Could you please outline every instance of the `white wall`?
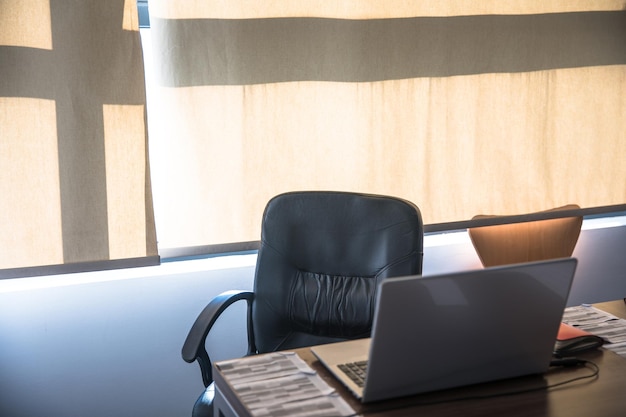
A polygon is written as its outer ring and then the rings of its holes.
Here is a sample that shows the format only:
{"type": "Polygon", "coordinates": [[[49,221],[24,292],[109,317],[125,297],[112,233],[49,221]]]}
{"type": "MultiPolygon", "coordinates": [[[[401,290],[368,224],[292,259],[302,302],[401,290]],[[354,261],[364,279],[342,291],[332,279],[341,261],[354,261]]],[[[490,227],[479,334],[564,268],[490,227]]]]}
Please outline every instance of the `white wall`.
{"type": "MultiPolygon", "coordinates": [[[[160,417],[189,416],[194,402],[203,388],[197,364],[187,364],[181,359],[180,350],[189,328],[198,313],[213,296],[226,289],[252,287],[254,255],[184,262],[187,271],[178,271],[183,264],[168,263],[155,267],[62,276],[0,281],[0,416],[5,417],[160,417]],[[236,260],[239,266],[226,264],[236,260]]],[[[623,255],[626,244],[626,225],[617,227],[582,231],[574,256],[579,257],[579,265],[569,304],[605,301],[626,296],[626,259],[623,255]]],[[[466,233],[426,237],[424,275],[471,268],[480,268],[480,264],[466,233]]],[[[245,350],[242,330],[245,322],[242,305],[229,312],[221,323],[218,340],[210,341],[219,359],[243,354],[245,350]]]]}
{"type": "MultiPolygon", "coordinates": [[[[93,279],[84,276],[68,278],[86,282],[66,286],[29,289],[0,289],[0,416],[5,417],[156,417],[189,416],[195,400],[203,388],[197,364],[187,364],[181,358],[181,347],[192,322],[207,302],[221,291],[234,288],[252,288],[253,266],[201,271],[203,265],[211,269],[213,262],[199,262],[188,273],[163,272],[173,269],[171,264],[135,270],[127,278],[97,282],[109,275],[124,274],[130,271],[115,271],[97,274],[93,279]]],[[[227,343],[216,345],[222,349],[220,356],[244,354],[245,349],[230,351],[231,338],[226,336],[227,343]]],[[[235,321],[234,328],[243,328],[243,324],[235,321]]]]}

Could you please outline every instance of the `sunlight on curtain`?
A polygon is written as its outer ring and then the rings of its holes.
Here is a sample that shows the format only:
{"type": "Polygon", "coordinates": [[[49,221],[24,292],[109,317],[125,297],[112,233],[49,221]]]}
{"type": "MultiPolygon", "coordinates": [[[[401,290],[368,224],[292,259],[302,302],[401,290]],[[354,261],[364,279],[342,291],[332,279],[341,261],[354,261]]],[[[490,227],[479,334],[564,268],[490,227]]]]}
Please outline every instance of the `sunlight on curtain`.
{"type": "Polygon", "coordinates": [[[50,13],[50,0],[34,0],[28,1],[0,0],[0,38],[0,45],[38,48],[52,50],[51,18],[50,13]]]}
{"type": "Polygon", "coordinates": [[[145,179],[146,166],[145,159],[145,143],[135,139],[146,136],[143,120],[145,107],[141,105],[128,106],[114,105],[105,105],[103,110],[106,169],[107,199],[108,207],[109,252],[112,259],[146,256],[146,243],[148,239],[146,227],[146,213],[144,209],[146,188],[145,179]]]}
{"type": "Polygon", "coordinates": [[[0,270],[66,264],[79,264],[112,260],[157,257],[148,166],[143,65],[136,6],[132,0],[55,2],[45,1],[0,1],[0,191],[3,197],[0,206],[0,270]]]}
{"type": "Polygon", "coordinates": [[[156,78],[150,105],[152,163],[168,175],[155,179],[154,192],[160,247],[175,247],[258,240],[262,208],[271,197],[280,192],[305,189],[330,189],[397,195],[418,204],[426,224],[468,219],[479,213],[515,214],[538,211],[572,203],[585,207],[626,203],[626,165],[621,162],[626,151],[626,20],[622,2],[522,1],[492,2],[359,2],[360,7],[345,7],[346,1],[330,4],[318,2],[182,2],[150,1],[151,30],[156,78]]]}
{"type": "Polygon", "coordinates": [[[149,6],[150,14],[171,19],[186,19],[209,18],[232,19],[276,17],[320,17],[353,19],[396,18],[420,16],[452,16],[494,14],[505,14],[518,15],[527,14],[624,10],[624,4],[622,0],[486,0],[445,0],[439,1],[419,0],[415,1],[397,0],[344,0],[336,2],[329,2],[325,0],[286,0],[276,1],[240,0],[234,1],[212,0],[187,0],[176,2],[169,2],[165,0],[150,0],[149,6]]]}
{"type": "Polygon", "coordinates": [[[63,256],[61,234],[62,227],[60,210],[58,152],[55,130],[56,117],[54,101],[50,100],[17,97],[13,98],[0,97],[0,124],[2,131],[0,138],[0,166],[2,170],[0,177],[0,213],[2,213],[2,233],[0,233],[0,266],[7,268],[22,266],[43,265],[63,263],[63,256]]]}

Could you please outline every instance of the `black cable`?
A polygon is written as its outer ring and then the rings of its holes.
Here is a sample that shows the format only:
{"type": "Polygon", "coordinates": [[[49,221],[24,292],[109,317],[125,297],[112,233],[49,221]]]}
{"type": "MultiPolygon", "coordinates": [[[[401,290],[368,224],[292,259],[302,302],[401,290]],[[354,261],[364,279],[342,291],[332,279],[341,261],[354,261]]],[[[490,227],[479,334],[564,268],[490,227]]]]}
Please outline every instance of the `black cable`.
{"type": "Polygon", "coordinates": [[[515,395],[544,390],[548,390],[572,383],[581,380],[595,378],[599,375],[599,367],[594,362],[576,358],[559,358],[550,362],[550,367],[568,367],[583,366],[592,371],[590,374],[579,376],[545,386],[533,387],[525,389],[515,390],[492,394],[478,395],[474,395],[449,399],[436,400],[430,401],[417,401],[400,406],[374,409],[348,415],[347,417],[354,417],[363,416],[367,414],[385,412],[406,408],[425,405],[431,405],[465,401],[487,399],[515,395]]]}
{"type": "Polygon", "coordinates": [[[580,365],[584,365],[586,361],[579,359],[575,357],[561,357],[563,358],[559,358],[553,359],[550,363],[550,367],[555,367],[559,366],[564,367],[571,367],[580,365]]]}

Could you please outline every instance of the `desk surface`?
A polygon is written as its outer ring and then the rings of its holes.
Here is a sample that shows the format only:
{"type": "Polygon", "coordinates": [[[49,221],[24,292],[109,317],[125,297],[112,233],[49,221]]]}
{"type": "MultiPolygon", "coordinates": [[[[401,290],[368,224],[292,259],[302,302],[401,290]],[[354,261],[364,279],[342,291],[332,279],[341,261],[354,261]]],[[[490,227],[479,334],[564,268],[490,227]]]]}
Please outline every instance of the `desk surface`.
{"type": "MultiPolygon", "coordinates": [[[[543,376],[531,376],[423,394],[369,404],[362,404],[338,381],[333,378],[307,347],[295,350],[319,375],[345,399],[355,411],[369,417],[405,417],[423,415],[431,417],[472,416],[493,416],[522,417],[535,416],[558,417],[597,416],[601,417],[622,416],[626,409],[626,360],[612,352],[604,349],[577,355],[581,359],[592,361],[601,369],[597,379],[585,379],[554,388],[546,389],[513,395],[493,396],[500,393],[554,384],[592,372],[586,368],[556,368],[543,376]],[[471,396],[491,396],[483,399],[463,399],[471,396]]],[[[595,306],[616,316],[626,319],[626,304],[622,300],[597,304],[595,306]]]]}

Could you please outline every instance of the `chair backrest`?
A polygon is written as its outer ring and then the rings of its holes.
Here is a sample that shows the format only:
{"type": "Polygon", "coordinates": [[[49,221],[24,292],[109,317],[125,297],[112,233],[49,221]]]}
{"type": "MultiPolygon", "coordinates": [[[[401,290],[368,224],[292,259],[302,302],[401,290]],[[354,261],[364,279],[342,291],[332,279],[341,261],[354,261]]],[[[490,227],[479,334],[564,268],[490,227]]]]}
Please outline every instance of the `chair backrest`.
{"type": "Polygon", "coordinates": [[[377,284],[387,277],[421,274],[423,252],[423,226],[419,209],[412,203],[398,198],[345,192],[309,191],[281,194],[269,201],[263,215],[261,243],[258,255],[255,279],[252,318],[256,348],[259,353],[370,336],[377,284]]]}
{"type": "MultiPolygon", "coordinates": [[[[582,224],[582,216],[561,218],[500,225],[471,228],[468,231],[473,245],[484,267],[558,258],[571,256],[578,240],[582,224]]],[[[576,205],[569,205],[546,211],[569,210],[580,208],[576,205]]],[[[478,215],[473,219],[487,218],[492,216],[478,215]]]]}

